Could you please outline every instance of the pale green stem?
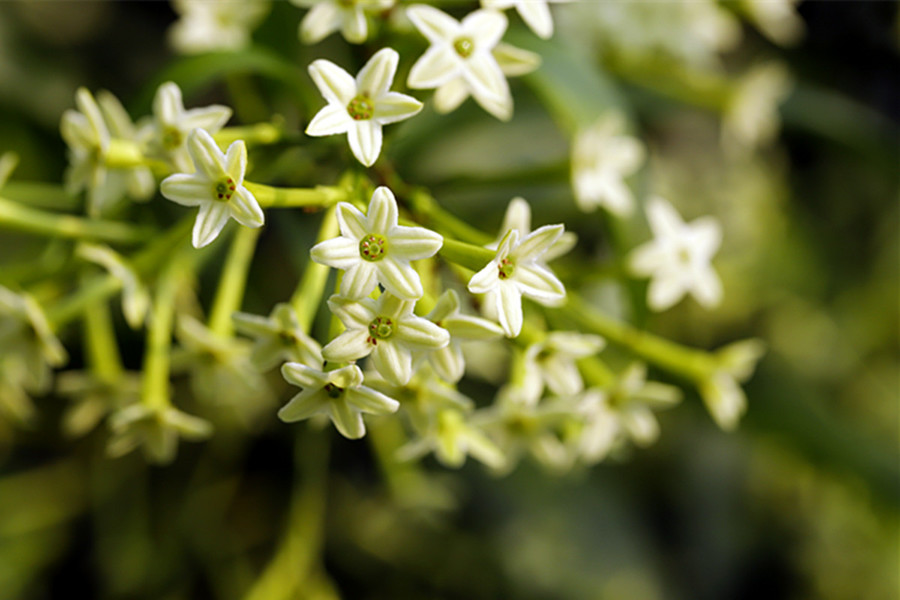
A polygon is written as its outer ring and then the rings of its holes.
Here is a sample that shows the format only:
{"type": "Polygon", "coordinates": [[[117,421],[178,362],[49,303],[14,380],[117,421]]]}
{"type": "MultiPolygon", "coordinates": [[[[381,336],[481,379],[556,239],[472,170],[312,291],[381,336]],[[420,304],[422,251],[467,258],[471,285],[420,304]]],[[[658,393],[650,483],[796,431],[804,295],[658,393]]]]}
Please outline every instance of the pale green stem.
{"type": "Polygon", "coordinates": [[[20,205],[4,198],[0,198],[0,227],[35,234],[72,239],[103,241],[111,243],[132,244],[144,241],[151,237],[152,231],[145,228],[137,228],[124,223],[110,221],[92,220],[65,214],[56,214],[20,205]]]}
{"type": "Polygon", "coordinates": [[[261,228],[240,227],[235,235],[228,255],[224,264],[216,295],[210,312],[209,327],[212,333],[224,337],[231,337],[233,330],[232,314],[240,309],[247,282],[247,278],[261,228]]]}
{"type": "Polygon", "coordinates": [[[496,252],[482,247],[467,243],[445,238],[439,254],[447,260],[477,272],[483,268],[496,257],[496,252]]]}
{"type": "Polygon", "coordinates": [[[335,186],[317,186],[313,188],[281,188],[250,182],[245,180],[243,184],[246,189],[251,192],[262,207],[298,207],[321,208],[327,207],[347,199],[347,193],[345,189],[335,186]]]}
{"type": "MultiPolygon", "coordinates": [[[[310,329],[324,292],[330,269],[329,267],[309,260],[300,281],[290,301],[296,313],[300,329],[306,333],[310,333],[310,329]]],[[[317,238],[316,243],[331,239],[338,235],[339,231],[336,209],[332,207],[324,215],[317,238]]]]}
{"type": "Polygon", "coordinates": [[[88,363],[92,372],[101,380],[105,382],[116,382],[123,370],[109,305],[104,299],[84,308],[84,340],[88,363]]]}
{"type": "Polygon", "coordinates": [[[249,145],[259,145],[276,143],[281,140],[283,133],[283,128],[271,122],[265,122],[252,125],[230,127],[226,127],[215,133],[213,137],[217,144],[221,147],[226,147],[235,141],[240,140],[244,141],[249,145]]]}
{"type": "Polygon", "coordinates": [[[640,60],[637,61],[609,61],[604,65],[607,70],[628,81],[667,97],[671,98],[692,106],[697,106],[715,112],[725,111],[734,84],[722,76],[689,69],[672,61],[640,60]]]}
{"type": "Polygon", "coordinates": [[[427,224],[431,225],[444,235],[449,235],[462,241],[481,246],[491,243],[494,239],[490,236],[471,226],[443,209],[432,196],[422,190],[418,190],[410,196],[410,202],[412,209],[415,213],[424,217],[427,224]]]}

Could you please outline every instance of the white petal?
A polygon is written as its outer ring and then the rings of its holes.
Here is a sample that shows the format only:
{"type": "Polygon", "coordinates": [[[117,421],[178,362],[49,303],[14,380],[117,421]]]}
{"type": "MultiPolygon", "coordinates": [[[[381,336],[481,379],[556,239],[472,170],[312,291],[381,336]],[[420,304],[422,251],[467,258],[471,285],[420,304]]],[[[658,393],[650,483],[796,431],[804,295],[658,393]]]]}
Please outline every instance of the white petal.
{"type": "Polygon", "coordinates": [[[506,80],[496,61],[489,52],[484,53],[476,52],[466,60],[463,75],[473,93],[482,95],[488,100],[500,101],[509,95],[509,88],[506,80]]]}
{"type": "Polygon", "coordinates": [[[366,216],[351,204],[344,202],[340,202],[337,206],[337,217],[341,234],[358,242],[369,233],[366,216]]]}
{"type": "Polygon", "coordinates": [[[416,62],[413,66],[408,77],[407,85],[414,89],[427,89],[439,87],[457,76],[461,70],[460,60],[451,47],[445,44],[430,47],[416,62]]]}
{"type": "Polygon", "coordinates": [[[692,293],[699,303],[706,308],[712,308],[718,305],[721,301],[723,292],[721,281],[716,273],[710,268],[696,270],[692,285],[692,293]]]}
{"type": "Polygon", "coordinates": [[[622,412],[621,418],[621,422],[638,445],[645,446],[655,442],[659,435],[659,425],[655,417],[651,411],[645,407],[633,407],[622,412]]]}
{"type": "Polygon", "coordinates": [[[424,293],[419,275],[407,262],[399,260],[388,254],[374,264],[378,274],[378,280],[385,288],[389,292],[398,298],[405,300],[415,300],[422,297],[424,293]]]}
{"type": "Polygon", "coordinates": [[[310,251],[310,256],[315,262],[335,268],[345,270],[350,268],[361,261],[358,242],[342,236],[321,242],[315,246],[310,251]]]}
{"type": "Polygon", "coordinates": [[[283,407],[277,413],[279,419],[287,423],[303,420],[323,412],[327,410],[327,395],[323,393],[321,389],[316,390],[306,390],[296,395],[283,407]]]}
{"type": "Polygon", "coordinates": [[[378,277],[378,271],[373,263],[361,260],[343,272],[344,273],[341,282],[341,294],[346,297],[354,299],[359,299],[367,296],[376,288],[378,277]]]}
{"type": "Polygon", "coordinates": [[[377,316],[374,308],[374,303],[369,299],[365,299],[360,301],[338,296],[332,296],[328,301],[328,307],[341,321],[349,329],[359,328],[366,329],[371,322],[377,316]]]}
{"type": "Polygon", "coordinates": [[[706,259],[712,257],[719,248],[722,240],[722,232],[721,227],[717,219],[711,216],[701,217],[691,222],[687,239],[693,251],[696,255],[706,259]]]}
{"type": "Polygon", "coordinates": [[[675,238],[679,237],[684,226],[684,223],[680,216],[671,204],[663,198],[657,196],[649,199],[646,210],[650,226],[656,238],[675,238]]]}
{"type": "Polygon", "coordinates": [[[229,219],[230,211],[228,205],[224,203],[212,201],[201,205],[193,230],[192,237],[192,243],[195,248],[202,248],[215,240],[229,219]]]}
{"type": "Polygon", "coordinates": [[[344,398],[339,398],[330,401],[328,405],[331,419],[338,431],[345,437],[349,439],[359,439],[365,435],[365,428],[361,414],[352,409],[348,403],[344,398]]]}
{"type": "Polygon", "coordinates": [[[349,145],[355,157],[365,166],[371,166],[377,159],[380,153],[382,142],[382,127],[378,122],[371,120],[359,121],[350,126],[347,132],[349,145]]]}
{"type": "Polygon", "coordinates": [[[367,37],[367,24],[365,16],[360,7],[354,7],[349,15],[345,10],[345,15],[342,22],[341,31],[343,38],[350,43],[359,44],[365,41],[367,37]]]}
{"type": "Polygon", "coordinates": [[[439,297],[431,311],[429,312],[428,317],[432,322],[437,322],[442,320],[455,313],[459,310],[460,304],[459,297],[455,290],[449,288],[439,297]]]}
{"type": "Polygon", "coordinates": [[[410,96],[396,92],[389,92],[378,97],[375,103],[373,115],[373,119],[384,125],[407,119],[421,111],[423,104],[414,98],[410,96]]]}
{"type": "Polygon", "coordinates": [[[342,333],[324,347],[322,351],[323,357],[326,361],[338,363],[343,362],[350,362],[368,356],[374,349],[373,345],[367,341],[368,335],[368,329],[355,329],[346,331],[342,333]]]}
{"type": "Polygon", "coordinates": [[[232,109],[226,106],[218,105],[212,105],[210,106],[190,109],[183,112],[176,125],[179,130],[188,132],[195,128],[199,128],[213,134],[221,130],[232,115],[232,109]]]}
{"type": "Polygon", "coordinates": [[[533,260],[540,257],[557,241],[564,231],[564,225],[544,225],[528,235],[512,250],[511,255],[516,261],[522,261],[533,260]]]}
{"type": "Polygon", "coordinates": [[[513,102],[512,97],[507,87],[504,95],[500,98],[496,98],[492,96],[486,96],[479,90],[473,90],[473,97],[480,106],[489,113],[498,119],[505,122],[510,120],[513,114],[513,102]]]}
{"type": "Polygon", "coordinates": [[[264,213],[253,195],[245,188],[241,186],[235,190],[231,200],[228,203],[232,217],[242,225],[253,228],[260,227],[264,224],[264,213]]]}
{"type": "Polygon", "coordinates": [[[453,39],[460,34],[460,24],[449,15],[435,8],[424,5],[413,5],[407,9],[406,14],[419,31],[432,43],[453,39]]]}
{"type": "Polygon", "coordinates": [[[324,59],[318,59],[308,66],[308,70],[310,75],[323,97],[330,103],[347,106],[357,94],[356,82],[352,76],[334,63],[324,59]]]}
{"type": "Polygon", "coordinates": [[[312,7],[302,20],[299,32],[302,41],[307,44],[313,44],[319,42],[333,32],[340,28],[342,21],[342,15],[336,3],[328,2],[319,2],[312,7]]]}
{"type": "Polygon", "coordinates": [[[435,110],[439,113],[444,114],[451,112],[460,106],[470,95],[469,89],[463,77],[455,77],[438,87],[433,97],[435,110]]]}
{"type": "Polygon", "coordinates": [[[354,364],[331,371],[327,373],[328,381],[341,388],[355,388],[360,386],[364,380],[364,376],[360,368],[354,364]]]}
{"type": "Polygon", "coordinates": [[[175,83],[170,81],[162,84],[158,89],[154,98],[153,107],[153,113],[162,124],[169,125],[174,125],[181,114],[184,110],[182,96],[180,88],[175,83]]]}
{"type": "Polygon", "coordinates": [[[448,330],[453,338],[457,338],[467,340],[476,340],[485,341],[495,339],[503,335],[502,329],[495,323],[491,321],[477,317],[465,315],[458,314],[445,318],[442,322],[442,326],[448,330]]]}
{"type": "Polygon", "coordinates": [[[376,370],[389,382],[401,386],[406,385],[411,377],[412,373],[411,353],[397,344],[390,341],[380,341],[372,353],[371,359],[376,370]]]}
{"type": "Polygon", "coordinates": [[[516,197],[511,200],[507,207],[501,227],[500,234],[500,238],[509,230],[514,229],[518,230],[521,236],[526,236],[530,233],[531,221],[531,213],[530,206],[527,201],[520,197],[516,197]]]}
{"type": "Polygon", "coordinates": [[[187,145],[189,153],[197,171],[212,181],[215,181],[225,176],[225,157],[209,133],[202,129],[193,129],[188,136],[187,145]]]}
{"type": "Polygon", "coordinates": [[[496,306],[500,323],[501,326],[508,337],[515,337],[520,334],[523,323],[523,314],[521,300],[521,293],[514,283],[501,282],[496,289],[496,306]]]}
{"type": "Polygon", "coordinates": [[[502,37],[509,22],[503,13],[490,10],[479,10],[468,14],[461,22],[461,31],[462,35],[470,36],[477,51],[493,49],[502,37]]]}
{"type": "Polygon", "coordinates": [[[397,227],[398,219],[398,206],[394,195],[388,187],[380,186],[374,191],[367,210],[366,227],[368,233],[374,233],[387,236],[397,227]]]}
{"type": "Polygon", "coordinates": [[[561,359],[559,357],[555,357],[545,362],[543,373],[547,386],[553,393],[559,396],[573,396],[583,390],[583,381],[578,369],[573,361],[561,359]]]}
{"type": "Polygon", "coordinates": [[[679,301],[683,296],[686,290],[680,280],[677,278],[667,276],[652,278],[648,291],[648,304],[650,308],[656,311],[662,311],[668,309],[679,301]]]}
{"type": "Polygon", "coordinates": [[[168,177],[161,182],[160,187],[161,194],[168,199],[184,206],[197,206],[204,202],[211,201],[211,183],[200,175],[194,174],[176,174],[168,177]]]}
{"type": "Polygon", "coordinates": [[[361,386],[354,389],[347,389],[345,393],[345,398],[353,407],[362,412],[379,415],[390,414],[396,412],[400,403],[384,394],[364,386],[361,386]]]}
{"type": "Polygon", "coordinates": [[[565,294],[565,289],[562,283],[549,269],[537,264],[518,264],[515,269],[511,278],[523,295],[538,301],[553,301],[562,298],[565,294]]]}
{"type": "Polygon", "coordinates": [[[408,318],[402,319],[396,324],[395,337],[404,343],[417,347],[434,349],[444,347],[449,343],[450,337],[449,333],[444,329],[431,322],[426,319],[419,317],[411,316],[408,318]]]}
{"type": "Polygon", "coordinates": [[[464,376],[465,367],[464,357],[459,344],[451,343],[445,347],[435,350],[429,354],[429,362],[439,377],[450,383],[456,383],[464,376]]]}
{"type": "Polygon", "coordinates": [[[284,364],[280,370],[285,380],[292,384],[302,388],[313,388],[325,386],[326,379],[321,371],[306,366],[298,363],[289,362],[284,364]]]}
{"type": "Polygon", "coordinates": [[[443,243],[443,237],[435,232],[421,227],[397,226],[390,230],[388,241],[390,255],[407,261],[418,260],[433,256],[439,251],[443,243]]]}
{"type": "Polygon", "coordinates": [[[544,39],[550,38],[553,33],[553,23],[551,14],[548,6],[545,1],[530,0],[517,2],[517,9],[519,13],[528,26],[540,37],[544,39]]]}
{"type": "Polygon", "coordinates": [[[331,103],[322,108],[313,118],[308,125],[305,131],[307,135],[319,137],[346,133],[354,123],[345,106],[337,104],[331,103]]]}
{"type": "Polygon", "coordinates": [[[374,99],[378,99],[387,92],[391,85],[396,71],[399,59],[398,53],[390,48],[384,48],[373,55],[357,75],[356,79],[358,93],[366,95],[374,99]]]}
{"type": "Polygon", "coordinates": [[[481,270],[473,275],[469,281],[467,287],[470,292],[478,294],[486,293],[497,288],[500,284],[498,262],[492,261],[481,270]]]}
{"type": "Polygon", "coordinates": [[[666,254],[655,241],[651,241],[640,246],[631,252],[628,259],[629,270],[639,276],[650,276],[666,264],[666,254]]]}

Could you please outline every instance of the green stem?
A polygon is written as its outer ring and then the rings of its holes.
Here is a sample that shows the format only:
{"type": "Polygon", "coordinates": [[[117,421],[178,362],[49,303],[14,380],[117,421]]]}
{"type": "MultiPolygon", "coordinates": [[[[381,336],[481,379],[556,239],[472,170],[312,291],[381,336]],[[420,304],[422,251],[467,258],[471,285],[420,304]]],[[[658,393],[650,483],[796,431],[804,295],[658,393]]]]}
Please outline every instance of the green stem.
{"type": "Polygon", "coordinates": [[[85,349],[92,372],[97,375],[99,379],[105,382],[113,382],[117,380],[123,371],[119,349],[117,344],[109,305],[104,301],[99,301],[86,307],[84,311],[84,327],[85,349]]]}
{"type": "Polygon", "coordinates": [[[458,264],[474,271],[479,271],[492,260],[496,257],[496,252],[482,247],[467,243],[445,238],[439,253],[442,257],[451,262],[458,264]]]}
{"type": "Polygon", "coordinates": [[[71,215],[55,214],[20,205],[4,198],[0,198],[0,227],[36,234],[73,239],[103,241],[111,243],[132,244],[147,240],[153,234],[150,230],[112,221],[90,220],[71,215]]]}
{"type": "Polygon", "coordinates": [[[262,207],[301,207],[320,208],[327,207],[347,199],[347,191],[337,186],[317,186],[313,188],[281,188],[250,182],[245,180],[243,184],[246,189],[252,193],[262,207]]]}
{"type": "MultiPolygon", "coordinates": [[[[308,334],[324,292],[330,270],[328,266],[309,261],[290,301],[295,310],[300,328],[308,334]]],[[[330,239],[338,235],[339,231],[335,208],[331,207],[324,215],[317,238],[316,243],[330,239]]]]}
{"type": "Polygon", "coordinates": [[[448,234],[459,240],[480,246],[491,243],[494,239],[481,231],[469,225],[457,217],[444,210],[431,195],[422,190],[417,190],[410,195],[410,204],[414,212],[424,218],[425,222],[434,227],[443,234],[448,234]]]}
{"type": "Polygon", "coordinates": [[[244,141],[249,145],[257,145],[272,144],[281,140],[284,132],[283,128],[280,123],[265,122],[252,125],[242,126],[226,127],[219,131],[213,135],[214,139],[219,146],[226,147],[235,141],[240,140],[244,141]]]}
{"type": "Polygon", "coordinates": [[[261,228],[240,227],[235,236],[224,264],[222,274],[210,314],[209,327],[212,333],[225,337],[230,337],[233,332],[232,314],[240,309],[247,282],[247,278],[261,228]]]}

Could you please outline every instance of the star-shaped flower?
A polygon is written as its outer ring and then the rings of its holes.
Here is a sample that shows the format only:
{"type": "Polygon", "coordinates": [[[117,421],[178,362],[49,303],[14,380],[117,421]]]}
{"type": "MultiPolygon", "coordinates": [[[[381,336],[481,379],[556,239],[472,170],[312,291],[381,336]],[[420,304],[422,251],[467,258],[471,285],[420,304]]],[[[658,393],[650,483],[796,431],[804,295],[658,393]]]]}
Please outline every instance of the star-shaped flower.
{"type": "Polygon", "coordinates": [[[139,403],[119,409],[110,416],[109,423],[113,435],[106,446],[107,454],[113,457],[120,457],[130,452],[140,445],[149,461],[162,464],[171,462],[175,456],[177,441],[179,436],[189,440],[199,441],[207,438],[212,434],[212,426],[208,421],[188,414],[171,407],[152,407],[139,403]]]}
{"type": "Polygon", "coordinates": [[[416,300],[424,294],[419,276],[410,265],[410,261],[433,256],[443,245],[443,237],[423,227],[398,226],[398,207],[393,193],[386,187],[381,186],[374,191],[365,216],[349,203],[339,203],[337,207],[337,217],[341,233],[339,237],[319,243],[310,250],[313,261],[345,271],[341,283],[341,295],[349,298],[358,299],[369,295],[379,282],[390,293],[405,300],[416,300]]]}
{"type": "Polygon", "coordinates": [[[360,368],[355,365],[351,365],[331,371],[325,372],[297,363],[286,363],[281,370],[283,377],[290,383],[304,389],[279,410],[278,417],[285,422],[293,422],[303,420],[318,414],[327,414],[341,434],[350,439],[359,439],[365,435],[365,427],[361,413],[384,415],[394,413],[399,407],[399,403],[385,395],[363,385],[364,377],[360,368]]]}
{"type": "Polygon", "coordinates": [[[435,372],[444,380],[453,383],[461,379],[465,370],[465,362],[461,346],[462,341],[477,340],[493,340],[503,335],[503,330],[493,322],[477,317],[461,314],[459,296],[452,288],[443,293],[427,318],[439,326],[445,328],[450,334],[449,344],[428,354],[428,360],[435,372]]]}
{"type": "Polygon", "coordinates": [[[645,151],[643,145],[638,139],[625,134],[625,119],[621,113],[614,111],[605,114],[590,127],[577,134],[573,145],[571,178],[576,201],[580,209],[587,212],[602,206],[618,216],[627,216],[632,212],[634,202],[632,194],[624,179],[637,171],[644,159],[645,151]]]}
{"type": "Polygon", "coordinates": [[[347,42],[357,44],[364,42],[368,36],[366,13],[376,13],[388,10],[394,5],[395,0],[290,0],[294,5],[311,8],[300,24],[299,33],[301,40],[307,44],[317,43],[335,31],[340,30],[342,35],[347,42]]]}
{"type": "Polygon", "coordinates": [[[542,341],[530,345],[525,351],[525,379],[524,386],[528,391],[525,397],[532,403],[536,403],[543,392],[545,384],[554,395],[561,396],[571,396],[581,392],[584,384],[575,361],[598,353],[605,346],[605,339],[595,335],[564,331],[553,331],[542,341]]]}
{"type": "Polygon", "coordinates": [[[170,41],[174,48],[182,53],[191,54],[219,50],[238,50],[250,44],[250,31],[260,24],[270,10],[269,0],[173,0],[173,8],[181,16],[169,31],[170,41]]]}
{"type": "Polygon", "coordinates": [[[314,61],[309,67],[309,74],[329,104],[318,112],[307,127],[306,134],[313,136],[326,136],[346,133],[351,150],[356,158],[366,166],[371,166],[379,156],[382,145],[382,126],[412,117],[421,110],[423,104],[410,96],[389,90],[397,68],[399,56],[392,48],[384,48],[373,55],[360,71],[355,79],[347,72],[332,62],[322,59],[314,61]]]}
{"type": "Polygon", "coordinates": [[[289,361],[298,362],[311,367],[322,367],[321,345],[300,329],[295,310],[290,304],[280,303],[275,306],[268,317],[239,312],[233,314],[232,318],[237,330],[241,333],[256,338],[251,357],[251,361],[255,367],[262,371],[267,371],[281,362],[289,361]]]}
{"type": "Polygon", "coordinates": [[[187,144],[188,134],[195,129],[202,129],[211,134],[217,133],[231,117],[232,111],[228,106],[214,105],[186,110],[183,104],[182,93],[178,85],[172,82],[165,82],[158,88],[154,99],[152,120],[142,129],[142,135],[151,153],[171,163],[176,172],[189,173],[194,170],[187,144]]]}
{"type": "Polygon", "coordinates": [[[649,202],[646,210],[654,239],[634,250],[629,258],[630,268],[636,275],[652,277],[648,292],[648,304],[654,310],[661,311],[673,306],[687,293],[691,293],[703,306],[709,308],[718,304],[722,296],[722,288],[720,280],[710,263],[721,242],[721,230],[718,221],[710,216],[702,217],[689,224],[685,223],[670,203],[659,197],[654,197],[649,202]]]}
{"type": "Polygon", "coordinates": [[[470,455],[495,471],[501,471],[506,465],[506,458],[497,446],[477,427],[468,422],[463,412],[455,409],[443,409],[438,411],[431,429],[423,436],[398,449],[396,457],[400,460],[410,460],[418,458],[432,451],[440,463],[451,468],[461,468],[465,462],[466,457],[470,455]]]}
{"type": "Polygon", "coordinates": [[[508,119],[511,114],[511,98],[508,85],[503,72],[492,52],[499,42],[506,30],[508,22],[504,14],[491,10],[479,10],[471,13],[459,22],[438,9],[423,5],[415,5],[406,10],[408,17],[431,44],[429,48],[412,67],[408,79],[408,85],[415,89],[426,89],[437,88],[435,102],[445,113],[456,107],[470,94],[488,111],[502,119],[508,119]]]}
{"type": "Polygon", "coordinates": [[[719,367],[710,376],[699,384],[699,391],[708,410],[718,425],[725,430],[732,430],[736,428],[741,417],[746,410],[747,398],[739,384],[749,379],[756,367],[756,364],[765,353],[765,344],[758,339],[749,339],[730,344],[714,353],[719,367]]]}
{"type": "Polygon", "coordinates": [[[556,303],[566,295],[564,285],[543,263],[543,256],[564,232],[562,224],[542,226],[519,241],[519,232],[515,229],[508,231],[499,245],[495,258],[469,280],[468,286],[469,292],[481,294],[492,292],[496,310],[501,326],[508,337],[515,337],[520,333],[523,323],[523,316],[521,300],[523,295],[541,303],[556,303]]]}
{"type": "Polygon", "coordinates": [[[414,301],[401,300],[389,293],[384,293],[376,301],[368,298],[358,301],[334,295],[328,302],[329,307],[347,329],[323,348],[323,357],[330,362],[349,362],[371,355],[374,368],[389,382],[395,385],[404,385],[411,379],[413,353],[442,348],[450,342],[450,336],[447,331],[428,320],[413,314],[414,301]]]}
{"type": "Polygon", "coordinates": [[[261,227],[264,223],[263,212],[253,195],[242,185],[247,164],[246,146],[242,140],[234,141],[224,155],[209,134],[201,129],[195,129],[188,135],[188,151],[197,171],[191,174],[181,173],[167,177],[161,184],[161,195],[179,204],[186,206],[200,206],[199,212],[193,229],[192,242],[195,248],[203,247],[214,241],[230,217],[249,228],[261,227]]]}
{"type": "Polygon", "coordinates": [[[515,6],[520,15],[527,25],[540,37],[548,40],[553,34],[553,21],[547,2],[563,2],[568,0],[481,0],[482,6],[487,9],[504,10],[515,6]]]}

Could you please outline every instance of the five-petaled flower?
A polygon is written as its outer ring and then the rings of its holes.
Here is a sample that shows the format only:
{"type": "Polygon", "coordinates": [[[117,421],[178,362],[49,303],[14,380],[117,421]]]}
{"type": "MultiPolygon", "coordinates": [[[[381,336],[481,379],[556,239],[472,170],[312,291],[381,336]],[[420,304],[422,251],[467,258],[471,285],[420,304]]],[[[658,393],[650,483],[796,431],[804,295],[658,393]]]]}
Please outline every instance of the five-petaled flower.
{"type": "Polygon", "coordinates": [[[303,420],[318,414],[327,414],[341,434],[350,439],[359,439],[365,435],[365,427],[361,413],[383,415],[395,412],[400,407],[398,402],[381,393],[362,385],[365,376],[357,365],[351,365],[331,371],[324,372],[298,363],[290,362],[283,365],[281,371],[284,378],[290,383],[304,389],[279,410],[278,415],[283,422],[293,422],[303,420]]]}
{"type": "Polygon", "coordinates": [[[161,184],[161,195],[179,204],[200,207],[193,230],[192,243],[195,248],[200,248],[212,242],[222,230],[229,218],[233,218],[243,225],[254,228],[264,225],[264,214],[255,198],[243,185],[247,162],[246,147],[242,140],[234,141],[224,155],[209,134],[201,129],[195,129],[188,135],[188,149],[197,172],[190,174],[180,173],[167,177],[161,184]]]}
{"type": "Polygon", "coordinates": [[[635,249],[629,257],[630,268],[636,275],[652,277],[648,292],[648,305],[658,312],[675,305],[685,294],[690,293],[706,308],[714,307],[721,301],[722,293],[721,281],[709,262],[721,244],[721,229],[717,220],[712,216],[701,217],[689,224],[685,223],[669,202],[659,197],[654,197],[649,202],[646,210],[654,239],[635,249]]]}
{"type": "Polygon", "coordinates": [[[300,39],[307,44],[317,43],[332,33],[339,30],[346,41],[355,44],[359,44],[365,41],[368,36],[368,27],[365,13],[376,13],[390,9],[393,5],[395,0],[291,0],[294,5],[311,8],[301,22],[299,29],[300,39]]]}
{"type": "Polygon", "coordinates": [[[523,325],[522,295],[544,304],[553,304],[565,297],[565,289],[562,283],[543,263],[543,256],[565,231],[563,225],[544,225],[520,240],[518,229],[510,229],[499,244],[495,258],[469,280],[468,286],[469,292],[483,294],[492,293],[496,311],[502,328],[508,337],[517,337],[523,325]]]}
{"type": "Polygon", "coordinates": [[[470,94],[487,110],[499,118],[509,119],[512,102],[508,84],[501,68],[492,52],[506,30],[508,23],[504,14],[491,10],[479,10],[471,13],[459,22],[438,9],[423,5],[415,5],[406,10],[409,18],[431,45],[412,67],[408,79],[408,85],[415,89],[427,89],[436,88],[435,105],[445,113],[457,106],[470,94]]]}
{"type": "Polygon", "coordinates": [[[368,208],[368,214],[364,215],[349,203],[338,203],[337,216],[341,233],[339,237],[319,243],[310,250],[313,261],[345,271],[341,284],[341,295],[354,299],[363,298],[372,292],[378,282],[393,295],[405,300],[416,300],[424,294],[419,276],[410,265],[410,261],[433,256],[442,246],[443,238],[438,234],[422,227],[398,226],[398,209],[395,197],[389,189],[383,186],[375,189],[368,208]]]}
{"type": "Polygon", "coordinates": [[[309,74],[329,104],[316,114],[306,129],[307,134],[313,136],[326,136],[346,133],[351,150],[356,158],[367,167],[373,165],[381,152],[384,125],[407,119],[420,111],[423,104],[410,96],[389,90],[396,71],[399,59],[398,53],[390,48],[384,48],[373,55],[360,71],[355,79],[343,69],[328,60],[318,59],[309,66],[309,74]]]}
{"type": "Polygon", "coordinates": [[[371,355],[373,366],[390,383],[401,386],[409,381],[413,373],[412,364],[413,353],[441,348],[449,344],[450,336],[446,330],[428,320],[413,314],[414,301],[403,300],[385,292],[376,301],[369,298],[357,301],[339,296],[332,296],[328,302],[329,308],[341,321],[347,329],[322,349],[323,357],[329,362],[348,362],[371,355]]]}

